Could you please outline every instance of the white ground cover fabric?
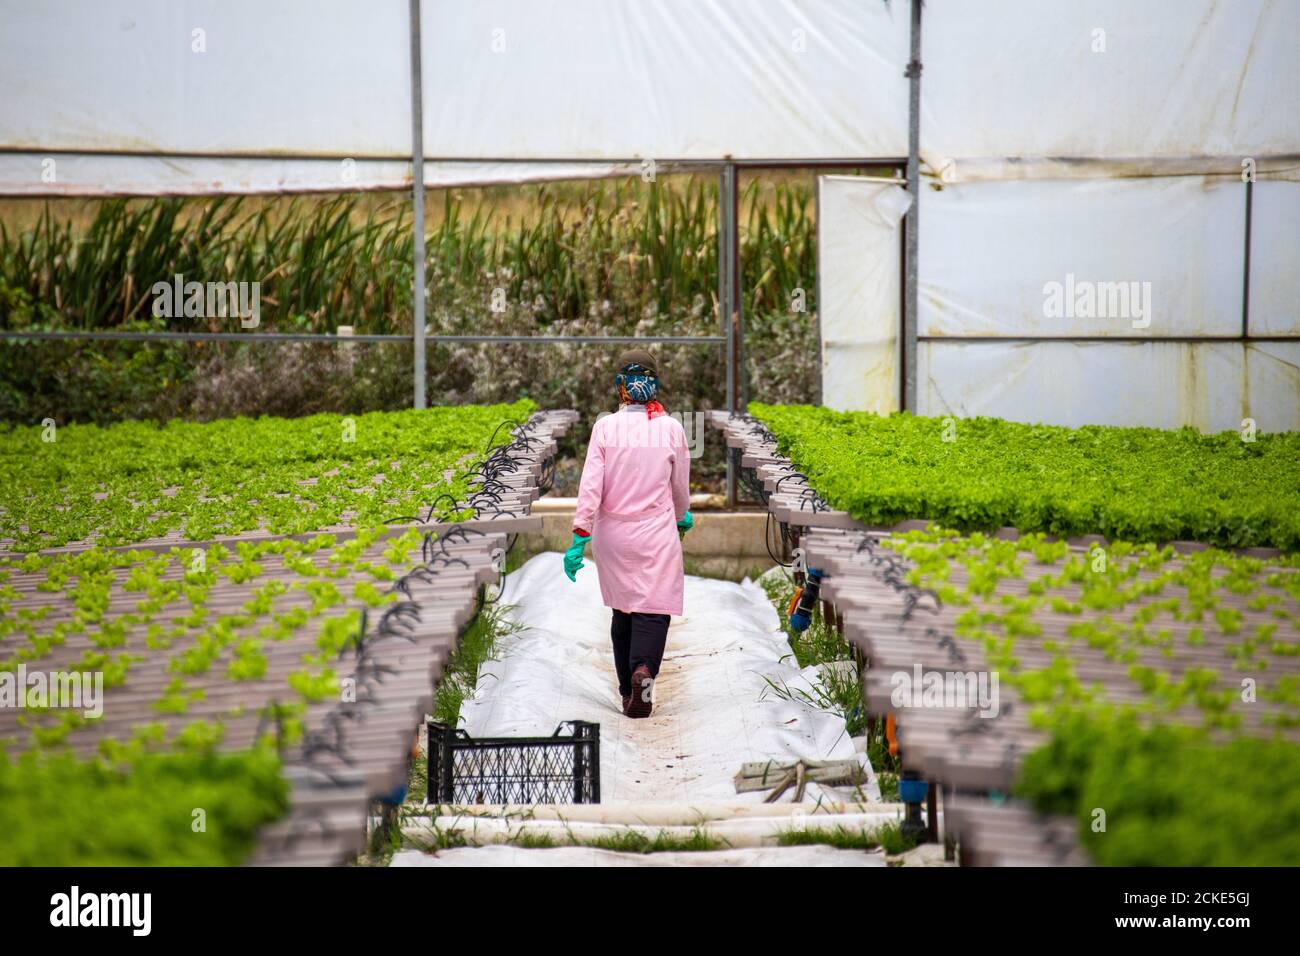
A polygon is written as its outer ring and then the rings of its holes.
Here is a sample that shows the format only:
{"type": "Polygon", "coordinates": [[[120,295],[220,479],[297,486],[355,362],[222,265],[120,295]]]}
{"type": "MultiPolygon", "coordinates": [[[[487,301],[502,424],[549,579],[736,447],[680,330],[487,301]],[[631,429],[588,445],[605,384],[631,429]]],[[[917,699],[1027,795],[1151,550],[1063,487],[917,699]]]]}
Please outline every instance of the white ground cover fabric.
{"type": "Polygon", "coordinates": [[[412,850],[395,853],[390,865],[396,867],[427,866],[445,867],[518,866],[616,866],[621,867],[644,866],[655,867],[674,866],[837,866],[870,867],[887,865],[883,852],[865,852],[857,850],[838,850],[826,846],[764,847],[698,852],[668,852],[648,854],[625,853],[586,847],[561,847],[545,849],[526,849],[502,846],[453,848],[434,855],[412,850]]]}
{"type": "MultiPolygon", "coordinates": [[[[686,576],[683,618],[673,618],[650,719],[632,720],[621,715],[609,633],[611,612],[601,604],[595,564],[589,558],[573,584],[564,577],[560,553],[543,553],[509,576],[502,599],[520,630],[503,638],[496,659],[481,666],[475,697],[462,706],[462,726],[474,737],[550,735],[562,721],[580,719],[601,724],[601,802],[644,801],[677,803],[700,800],[762,802],[764,793],[735,794],[733,778],[744,762],[771,759],[786,762],[799,758],[860,760],[870,772],[865,756],[857,753],[840,716],[774,694],[769,684],[812,692],[815,670],[798,668],[776,614],[761,586],[686,576]]],[[[874,774],[860,796],[848,789],[824,790],[810,784],[804,799],[880,799],[874,774]]]]}

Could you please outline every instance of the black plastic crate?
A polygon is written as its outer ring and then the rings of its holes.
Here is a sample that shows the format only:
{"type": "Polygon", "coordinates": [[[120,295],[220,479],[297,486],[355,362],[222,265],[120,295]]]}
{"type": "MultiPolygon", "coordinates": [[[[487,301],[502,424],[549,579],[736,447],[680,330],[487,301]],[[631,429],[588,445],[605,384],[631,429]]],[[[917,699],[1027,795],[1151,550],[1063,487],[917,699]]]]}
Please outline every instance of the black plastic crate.
{"type": "Polygon", "coordinates": [[[428,745],[428,784],[426,802],[458,805],[483,804],[600,803],[599,724],[582,721],[562,722],[551,737],[517,738],[471,738],[466,731],[432,721],[427,723],[428,745]]]}

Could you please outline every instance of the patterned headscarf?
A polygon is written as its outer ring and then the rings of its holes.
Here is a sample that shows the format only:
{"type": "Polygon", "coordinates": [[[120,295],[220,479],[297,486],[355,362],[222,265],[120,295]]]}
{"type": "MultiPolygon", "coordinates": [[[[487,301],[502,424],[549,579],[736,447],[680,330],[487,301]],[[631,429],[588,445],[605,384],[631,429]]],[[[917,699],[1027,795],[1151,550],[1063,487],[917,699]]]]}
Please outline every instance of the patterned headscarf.
{"type": "Polygon", "coordinates": [[[645,405],[651,418],[664,413],[663,405],[656,400],[659,389],[659,378],[642,365],[633,363],[627,365],[615,378],[620,404],[636,404],[645,405]]]}

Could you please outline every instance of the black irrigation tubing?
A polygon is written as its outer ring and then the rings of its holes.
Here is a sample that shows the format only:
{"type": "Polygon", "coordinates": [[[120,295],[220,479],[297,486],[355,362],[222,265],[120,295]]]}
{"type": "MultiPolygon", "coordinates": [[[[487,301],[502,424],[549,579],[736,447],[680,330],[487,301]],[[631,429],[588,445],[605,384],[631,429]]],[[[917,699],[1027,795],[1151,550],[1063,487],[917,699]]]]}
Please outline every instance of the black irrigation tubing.
{"type": "MultiPolygon", "coordinates": [[[[787,564],[774,554],[771,547],[771,538],[770,529],[773,515],[769,510],[765,522],[765,546],[772,561],[779,566],[783,568],[788,568],[793,566],[793,562],[787,564]]],[[[784,528],[781,530],[783,546],[785,541],[784,534],[784,528]]]]}
{"type": "MultiPolygon", "coordinates": [[[[457,540],[469,541],[469,535],[487,536],[483,531],[457,524],[440,535],[427,530],[421,543],[421,563],[399,578],[388,591],[406,598],[386,608],[372,636],[368,636],[368,613],[363,609],[354,651],[357,662],[353,677],[358,686],[354,701],[339,701],[326,717],[323,729],[305,732],[299,758],[293,761],[339,785],[345,779],[320,764],[320,757],[330,755],[347,767],[355,763],[349,752],[345,723],[364,721],[363,707],[378,703],[375,685],[383,683],[386,675],[397,674],[396,668],[382,664],[372,656],[373,647],[387,640],[415,641],[412,632],[421,620],[421,606],[411,596],[411,581],[430,582],[439,572],[439,568],[456,564],[469,567],[468,561],[447,553],[447,542],[457,540]]],[[[481,481],[464,509],[455,509],[459,503],[452,494],[444,492],[430,501],[424,521],[430,524],[439,503],[448,498],[454,510],[472,510],[477,518],[488,512],[482,503],[500,504],[503,493],[512,490],[500,480],[500,475],[518,472],[521,462],[511,451],[533,451],[535,422],[520,423],[509,419],[496,427],[484,451],[485,459],[476,471],[481,481]],[[514,424],[517,433],[511,442],[494,446],[497,435],[504,424],[514,424]]],[[[318,810],[295,820],[285,841],[286,848],[291,850],[306,829],[315,824],[323,835],[325,828],[318,810]]],[[[274,700],[271,705],[277,725],[277,746],[282,748],[284,712],[274,700]]],[[[501,600],[486,601],[486,588],[482,588],[475,612],[466,626],[474,623],[485,604],[501,600]]],[[[552,455],[542,469],[549,482],[554,479],[555,461],[552,455]]],[[[501,508],[493,508],[491,517],[515,513],[501,508]]],[[[518,538],[517,534],[506,551],[512,550],[518,538]]]]}
{"type": "MultiPolygon", "coordinates": [[[[907,562],[890,553],[883,553],[870,535],[864,533],[857,549],[859,553],[866,552],[879,580],[891,587],[901,596],[903,607],[899,617],[899,631],[919,611],[939,615],[942,603],[936,590],[912,584],[906,578],[911,569],[907,562]]],[[[928,626],[924,633],[947,652],[950,661],[965,664],[966,659],[953,635],[928,626]]],[[[830,509],[828,505],[810,485],[801,494],[801,510],[806,502],[811,504],[814,512],[830,509]]],[[[955,735],[970,733],[985,733],[992,729],[985,720],[984,725],[968,721],[969,729],[958,728],[951,732],[955,735]]],[[[775,438],[767,428],[749,416],[735,416],[749,421],[768,443],[775,445],[775,438]]],[[[769,555],[779,566],[788,567],[773,554],[770,542],[770,527],[773,516],[769,510],[765,527],[765,545],[769,555]]],[[[787,479],[796,477],[808,482],[807,476],[800,472],[791,463],[784,466],[789,473],[776,480],[776,490],[787,479]]],[[[783,545],[789,544],[792,537],[785,523],[780,523],[783,545]]],[[[746,476],[756,469],[744,469],[741,476],[746,476]]]]}
{"type": "MultiPolygon", "coordinates": [[[[866,552],[876,577],[900,595],[903,603],[898,624],[899,633],[919,610],[938,615],[943,605],[936,590],[911,584],[907,579],[910,564],[891,553],[883,553],[869,533],[864,533],[858,545],[858,552],[866,552]]],[[[966,666],[966,657],[954,635],[928,625],[924,630],[925,637],[935,641],[953,663],[966,666]]],[[[993,721],[981,720],[978,708],[971,708],[965,723],[947,731],[952,738],[991,733],[993,721]]],[[[765,425],[751,416],[733,413],[730,418],[747,422],[754,434],[774,447],[778,446],[777,438],[765,425]]],[[[811,503],[813,513],[829,509],[829,505],[810,485],[800,494],[800,509],[811,503]]],[[[1013,741],[1008,741],[1003,750],[1003,763],[1013,767],[1020,747],[1013,741]]],[[[795,469],[791,462],[781,467],[789,472],[777,480],[776,489],[788,478],[798,477],[807,482],[807,477],[795,469]]],[[[765,533],[765,543],[770,557],[783,567],[787,567],[772,554],[769,530],[773,515],[769,511],[765,533]]],[[[789,544],[793,537],[785,523],[781,523],[782,544],[789,544]]],[[[1014,702],[1008,701],[1002,712],[1011,713],[1014,702]]],[[[743,469],[742,476],[749,472],[755,469],[743,469]]]]}
{"type": "MultiPolygon", "coordinates": [[[[811,486],[806,475],[795,468],[792,463],[786,463],[783,467],[788,473],[777,480],[775,490],[779,492],[781,483],[791,478],[801,478],[808,486],[798,493],[800,511],[810,509],[813,514],[833,510],[827,501],[818,494],[811,486]]],[[[764,423],[748,414],[732,413],[731,419],[745,422],[749,426],[750,430],[759,440],[772,445],[775,450],[779,445],[777,437],[764,423]]],[[[756,478],[749,475],[749,470],[741,469],[742,480],[748,490],[755,493],[756,497],[764,504],[768,503],[770,497],[756,478]]],[[[734,449],[735,457],[741,457],[738,449],[734,449]]]]}
{"type": "Polygon", "coordinates": [[[746,413],[733,412],[730,417],[733,420],[738,420],[747,423],[760,439],[770,443],[775,446],[779,444],[777,437],[762,421],[746,413]]]}
{"type": "MultiPolygon", "coordinates": [[[[356,684],[356,695],[353,701],[340,700],[324,718],[322,729],[305,731],[298,758],[288,762],[324,777],[335,785],[346,782],[346,778],[320,763],[323,756],[332,757],[345,767],[355,766],[355,760],[349,750],[346,723],[364,723],[364,708],[379,704],[376,685],[383,683],[386,675],[397,675],[397,668],[381,663],[371,655],[373,648],[387,638],[398,637],[413,641],[409,635],[400,633],[391,622],[395,619],[404,620],[411,616],[419,618],[418,608],[405,601],[387,608],[377,628],[375,637],[368,637],[368,612],[363,608],[353,649],[357,664],[352,677],[356,684]]],[[[291,826],[287,844],[291,848],[304,820],[291,826]]],[[[340,658],[350,648],[346,643],[340,650],[340,658]]]]}
{"type": "Polygon", "coordinates": [[[780,529],[782,537],[783,546],[792,549],[798,546],[798,535],[785,523],[780,523],[780,529]]]}
{"type": "Polygon", "coordinates": [[[900,618],[900,623],[906,623],[917,610],[924,610],[934,614],[939,614],[941,603],[935,590],[914,585],[907,581],[906,576],[911,569],[907,563],[891,554],[883,554],[869,535],[864,535],[858,546],[859,553],[866,551],[871,564],[878,569],[876,577],[900,594],[904,603],[904,608],[900,618]],[[927,596],[933,601],[932,606],[926,606],[922,603],[927,596]]]}
{"type": "Polygon", "coordinates": [[[811,486],[806,475],[794,469],[791,464],[788,473],[777,479],[774,491],[779,491],[781,483],[791,478],[798,478],[805,482],[806,487],[798,492],[798,496],[800,504],[800,511],[804,510],[805,505],[810,505],[813,513],[831,510],[830,505],[811,486]]]}
{"type": "MultiPolygon", "coordinates": [[[[908,565],[891,554],[883,554],[877,549],[875,541],[868,535],[864,535],[858,546],[858,552],[866,551],[872,564],[883,567],[875,576],[903,596],[904,607],[899,617],[898,630],[901,635],[904,626],[919,609],[938,615],[942,604],[935,590],[914,585],[906,580],[908,565]],[[933,606],[926,606],[923,602],[927,597],[933,600],[933,606]]],[[[964,667],[966,663],[966,657],[953,635],[928,626],[923,633],[947,653],[949,660],[964,667]]],[[[978,709],[972,708],[965,723],[948,731],[953,738],[974,734],[986,734],[994,729],[989,721],[980,721],[978,709]]],[[[1013,765],[1019,748],[1014,742],[1009,742],[1004,750],[1003,758],[1008,767],[1013,765]]],[[[1011,706],[1003,709],[1009,713],[1011,706]]],[[[786,530],[783,523],[783,536],[786,530]]]]}
{"type": "MultiPolygon", "coordinates": [[[[483,586],[479,607],[480,612],[483,606],[491,606],[499,603],[504,593],[506,580],[509,572],[503,567],[500,573],[500,579],[496,598],[487,600],[487,587],[483,586]]],[[[519,533],[508,537],[508,544],[503,556],[511,554],[519,538],[519,533]]]]}
{"type": "MultiPolygon", "coordinates": [[[[381,663],[372,656],[373,648],[386,641],[399,640],[415,643],[412,632],[421,619],[421,605],[411,599],[410,584],[411,579],[427,582],[438,574],[435,564],[469,563],[447,554],[445,544],[457,534],[468,541],[468,531],[482,536],[483,532],[457,525],[438,538],[441,552],[408,571],[392,585],[389,592],[404,595],[407,599],[386,607],[373,636],[367,636],[368,612],[363,609],[355,647],[356,666],[353,676],[357,692],[354,701],[339,701],[326,716],[323,729],[305,733],[300,758],[292,762],[323,776],[336,785],[344,780],[319,762],[322,756],[332,756],[346,767],[356,763],[349,752],[345,722],[361,722],[364,718],[363,707],[378,704],[377,685],[384,683],[385,675],[397,675],[397,669],[381,663]]],[[[431,553],[435,532],[425,532],[421,556],[431,553]]],[[[340,651],[340,656],[348,650],[346,646],[340,651]]]]}
{"type": "MultiPolygon", "coordinates": [[[[876,577],[902,595],[904,607],[899,619],[898,630],[901,635],[904,626],[918,609],[934,614],[940,613],[942,603],[936,591],[912,584],[905,579],[910,568],[907,563],[890,554],[883,554],[869,535],[864,535],[858,546],[858,552],[867,552],[869,561],[877,567],[876,577]],[[922,603],[927,597],[933,600],[933,606],[926,606],[922,603]]],[[[950,661],[965,666],[966,658],[953,634],[930,626],[925,629],[924,634],[946,652],[950,661]]],[[[956,738],[974,734],[986,734],[994,729],[994,722],[980,719],[978,708],[971,707],[964,724],[948,730],[949,737],[956,738]]],[[[1003,753],[1003,761],[1009,766],[1013,765],[1019,748],[1015,741],[1008,741],[1003,753]]],[[[1007,701],[1001,712],[1008,713],[1013,711],[1014,701],[1007,701]]]]}
{"type": "MultiPolygon", "coordinates": [[[[745,486],[754,493],[761,502],[766,505],[770,498],[757,477],[757,469],[741,468],[740,473],[740,479],[745,486]]],[[[770,510],[766,514],[765,520],[764,539],[765,547],[770,559],[778,566],[785,569],[795,566],[793,562],[787,563],[781,560],[772,550],[772,538],[771,527],[774,517],[770,510]]],[[[792,537],[786,524],[781,522],[778,529],[783,550],[791,542],[792,537]]]]}
{"type": "MultiPolygon", "coordinates": [[[[378,704],[377,687],[387,676],[399,673],[396,668],[381,663],[371,654],[374,648],[385,641],[400,640],[415,643],[413,632],[421,619],[421,604],[412,599],[411,582],[431,583],[441,569],[454,564],[469,567],[467,560],[447,553],[447,543],[454,540],[468,541],[471,533],[484,538],[486,532],[456,524],[439,535],[431,530],[424,533],[421,545],[421,563],[407,571],[388,591],[406,598],[386,607],[371,636],[368,630],[368,611],[363,608],[354,645],[356,694],[355,700],[338,702],[325,717],[321,730],[305,731],[298,758],[289,761],[340,785],[346,779],[321,764],[321,758],[329,755],[348,768],[356,763],[348,749],[347,723],[364,721],[363,708],[378,704]]],[[[483,498],[499,505],[502,491],[510,490],[500,479],[501,474],[517,472],[522,461],[508,453],[513,450],[532,451],[534,442],[530,433],[537,427],[531,420],[522,425],[512,419],[498,424],[484,451],[485,460],[477,470],[482,482],[465,509],[457,509],[458,502],[452,494],[443,491],[430,502],[423,521],[430,524],[439,503],[448,498],[454,510],[473,510],[477,518],[487,510],[478,503],[483,498]],[[493,446],[502,425],[513,424],[518,433],[510,443],[493,446]]],[[[318,811],[294,822],[286,839],[286,847],[292,849],[304,828],[315,822],[323,828],[318,811]]],[[[276,722],[277,747],[282,750],[284,711],[275,700],[268,707],[276,722]]],[[[482,596],[467,627],[476,620],[484,604],[482,596]]],[[[419,520],[413,516],[393,519],[388,523],[419,520]]],[[[496,507],[492,515],[514,514],[496,507]]],[[[347,645],[340,650],[340,657],[349,649],[347,645]]]]}
{"type": "Polygon", "coordinates": [[[511,419],[506,419],[500,422],[493,432],[484,450],[483,454],[486,456],[490,450],[494,447],[497,435],[501,427],[507,424],[510,424],[518,428],[519,424],[517,420],[511,419]]]}
{"type": "Polygon", "coordinates": [[[740,479],[745,488],[753,494],[763,505],[767,506],[770,496],[764,488],[762,482],[758,479],[756,470],[742,467],[739,472],[740,479]]]}
{"type": "Polygon", "coordinates": [[[797,478],[807,482],[808,480],[806,475],[796,470],[791,466],[788,473],[777,479],[776,484],[776,489],[779,490],[781,483],[791,478],[797,478]]]}
{"type": "Polygon", "coordinates": [[[543,464],[542,473],[539,477],[538,484],[540,495],[546,495],[553,489],[555,481],[557,469],[557,455],[550,455],[543,464]]]}
{"type": "MultiPolygon", "coordinates": [[[[484,460],[477,468],[465,473],[462,477],[478,476],[480,480],[475,491],[464,505],[474,511],[476,518],[486,514],[491,518],[516,515],[514,511],[498,507],[504,494],[514,490],[499,479],[502,474],[518,472],[521,462],[511,451],[533,451],[535,442],[532,434],[536,429],[536,423],[531,419],[522,424],[510,418],[498,424],[484,450],[484,460]],[[515,427],[515,435],[510,443],[497,443],[496,439],[502,427],[508,423],[515,427]],[[493,506],[489,513],[484,501],[493,506]]],[[[430,537],[426,536],[422,553],[428,569],[440,561],[444,563],[459,561],[467,566],[467,561],[446,557],[445,542],[458,533],[464,538],[466,529],[482,535],[482,531],[464,528],[458,525],[442,536],[442,557],[429,558],[432,546],[430,537]]],[[[474,614],[464,626],[469,627],[477,620],[484,607],[498,602],[503,591],[506,572],[502,571],[499,593],[495,599],[488,600],[486,586],[480,589],[474,614]]],[[[554,455],[543,466],[543,473],[554,473],[554,455]]],[[[517,534],[507,547],[508,554],[519,538],[517,534]]]]}
{"type": "MultiPolygon", "coordinates": [[[[477,477],[479,482],[466,501],[461,502],[448,492],[441,493],[431,501],[423,518],[423,523],[432,523],[439,503],[445,499],[452,503],[448,512],[471,510],[476,518],[517,517],[517,512],[499,507],[504,495],[515,490],[500,480],[500,475],[517,473],[522,462],[511,451],[534,451],[535,440],[531,433],[537,428],[532,420],[521,424],[512,419],[505,419],[495,428],[483,453],[484,459],[479,465],[461,474],[461,478],[477,477]],[[510,443],[495,443],[501,427],[512,424],[518,432],[510,443]]],[[[545,490],[549,490],[555,474],[555,456],[551,455],[543,466],[545,490]]],[[[389,519],[388,523],[415,522],[422,520],[417,516],[407,515],[389,519]]]]}

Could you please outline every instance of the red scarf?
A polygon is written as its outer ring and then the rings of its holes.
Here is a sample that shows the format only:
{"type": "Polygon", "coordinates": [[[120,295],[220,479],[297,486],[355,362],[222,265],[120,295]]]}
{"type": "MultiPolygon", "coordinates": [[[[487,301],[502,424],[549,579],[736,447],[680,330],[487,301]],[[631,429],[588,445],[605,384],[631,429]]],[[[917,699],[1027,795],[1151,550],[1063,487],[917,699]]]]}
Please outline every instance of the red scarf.
{"type": "MultiPolygon", "coordinates": [[[[652,420],[656,417],[667,413],[664,407],[657,399],[653,399],[645,404],[647,411],[648,419],[652,420]]],[[[624,386],[619,385],[618,389],[620,405],[635,404],[624,386]]]]}

